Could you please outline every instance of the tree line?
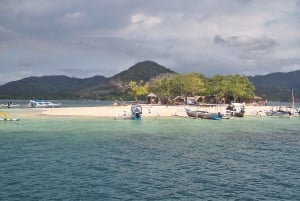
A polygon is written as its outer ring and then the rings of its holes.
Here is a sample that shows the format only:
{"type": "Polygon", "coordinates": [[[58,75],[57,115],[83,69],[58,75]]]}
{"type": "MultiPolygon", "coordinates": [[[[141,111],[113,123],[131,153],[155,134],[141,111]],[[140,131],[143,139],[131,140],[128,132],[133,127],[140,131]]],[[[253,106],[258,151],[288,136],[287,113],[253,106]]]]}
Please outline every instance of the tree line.
{"type": "Polygon", "coordinates": [[[164,74],[157,76],[153,78],[148,82],[140,81],[138,82],[134,81],[130,81],[128,85],[130,95],[134,96],[136,100],[139,98],[143,97],[149,93],[152,92],[159,96],[161,100],[170,100],[177,96],[189,97],[190,96],[208,96],[218,98],[226,101],[227,102],[233,101],[236,102],[240,102],[251,99],[255,96],[255,88],[253,84],[249,80],[247,76],[237,74],[235,75],[216,75],[210,78],[206,77],[202,74],[196,73],[189,73],[187,74],[164,74]]]}

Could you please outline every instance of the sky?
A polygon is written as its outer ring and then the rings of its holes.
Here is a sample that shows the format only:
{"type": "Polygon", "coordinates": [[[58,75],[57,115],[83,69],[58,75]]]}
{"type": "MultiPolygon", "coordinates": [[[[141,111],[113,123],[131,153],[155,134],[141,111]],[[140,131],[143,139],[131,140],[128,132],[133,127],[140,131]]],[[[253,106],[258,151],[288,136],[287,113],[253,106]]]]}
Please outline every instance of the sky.
{"type": "Polygon", "coordinates": [[[84,78],[96,75],[112,76],[141,61],[151,60],[180,73],[198,72],[208,76],[219,74],[229,74],[262,75],[274,72],[287,72],[300,69],[300,0],[151,0],[34,0],[0,0],[0,84],[32,76],[55,75],[65,75],[73,77],[84,78]]]}

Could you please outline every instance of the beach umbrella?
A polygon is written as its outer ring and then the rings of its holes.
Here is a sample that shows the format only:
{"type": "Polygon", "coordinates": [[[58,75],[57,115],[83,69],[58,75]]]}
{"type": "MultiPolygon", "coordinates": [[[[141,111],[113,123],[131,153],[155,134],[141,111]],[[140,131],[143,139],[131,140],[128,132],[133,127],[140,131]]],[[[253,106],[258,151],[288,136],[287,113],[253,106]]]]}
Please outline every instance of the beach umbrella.
{"type": "Polygon", "coordinates": [[[151,92],[151,93],[147,95],[147,97],[152,98],[157,98],[157,94],[156,96],[155,94],[151,92]]]}

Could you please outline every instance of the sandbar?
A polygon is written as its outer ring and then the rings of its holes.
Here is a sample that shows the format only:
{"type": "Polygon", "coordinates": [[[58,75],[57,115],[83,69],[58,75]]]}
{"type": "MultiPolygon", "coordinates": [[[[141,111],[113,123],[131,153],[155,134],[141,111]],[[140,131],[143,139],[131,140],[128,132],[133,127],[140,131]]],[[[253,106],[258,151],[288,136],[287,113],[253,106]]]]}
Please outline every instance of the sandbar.
{"type": "MultiPolygon", "coordinates": [[[[110,106],[88,107],[78,107],[62,108],[48,108],[42,109],[40,113],[41,115],[56,116],[78,116],[101,117],[115,117],[126,114],[130,114],[131,106],[130,105],[126,106],[110,106]]],[[[198,106],[186,106],[180,105],[176,106],[156,105],[142,105],[143,111],[143,117],[154,117],[158,116],[163,117],[182,116],[186,116],[184,108],[188,108],[194,110],[201,110],[211,112],[219,112],[225,115],[227,105],[222,105],[214,107],[198,106]]],[[[264,111],[269,111],[271,108],[268,106],[245,106],[246,111],[245,116],[251,116],[264,115],[264,111]]]]}

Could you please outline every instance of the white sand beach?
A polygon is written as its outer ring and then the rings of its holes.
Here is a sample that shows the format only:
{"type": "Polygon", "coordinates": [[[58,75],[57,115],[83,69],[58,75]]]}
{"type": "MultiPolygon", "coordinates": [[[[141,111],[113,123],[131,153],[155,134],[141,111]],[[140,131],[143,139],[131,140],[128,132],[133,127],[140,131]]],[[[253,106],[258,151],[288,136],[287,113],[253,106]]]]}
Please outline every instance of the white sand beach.
{"type": "MultiPolygon", "coordinates": [[[[48,108],[40,109],[40,115],[59,116],[76,116],[99,117],[114,117],[125,114],[130,114],[131,106],[129,105],[127,106],[110,106],[88,107],[81,107],[59,108],[48,108]]],[[[143,117],[153,117],[158,116],[162,117],[183,116],[187,116],[184,109],[185,107],[194,110],[198,109],[210,112],[219,112],[225,114],[227,105],[222,105],[214,107],[194,106],[176,106],[154,105],[142,105],[143,109],[143,117]]],[[[246,111],[245,116],[251,116],[264,115],[264,111],[268,111],[272,108],[268,106],[245,106],[246,111]]]]}

